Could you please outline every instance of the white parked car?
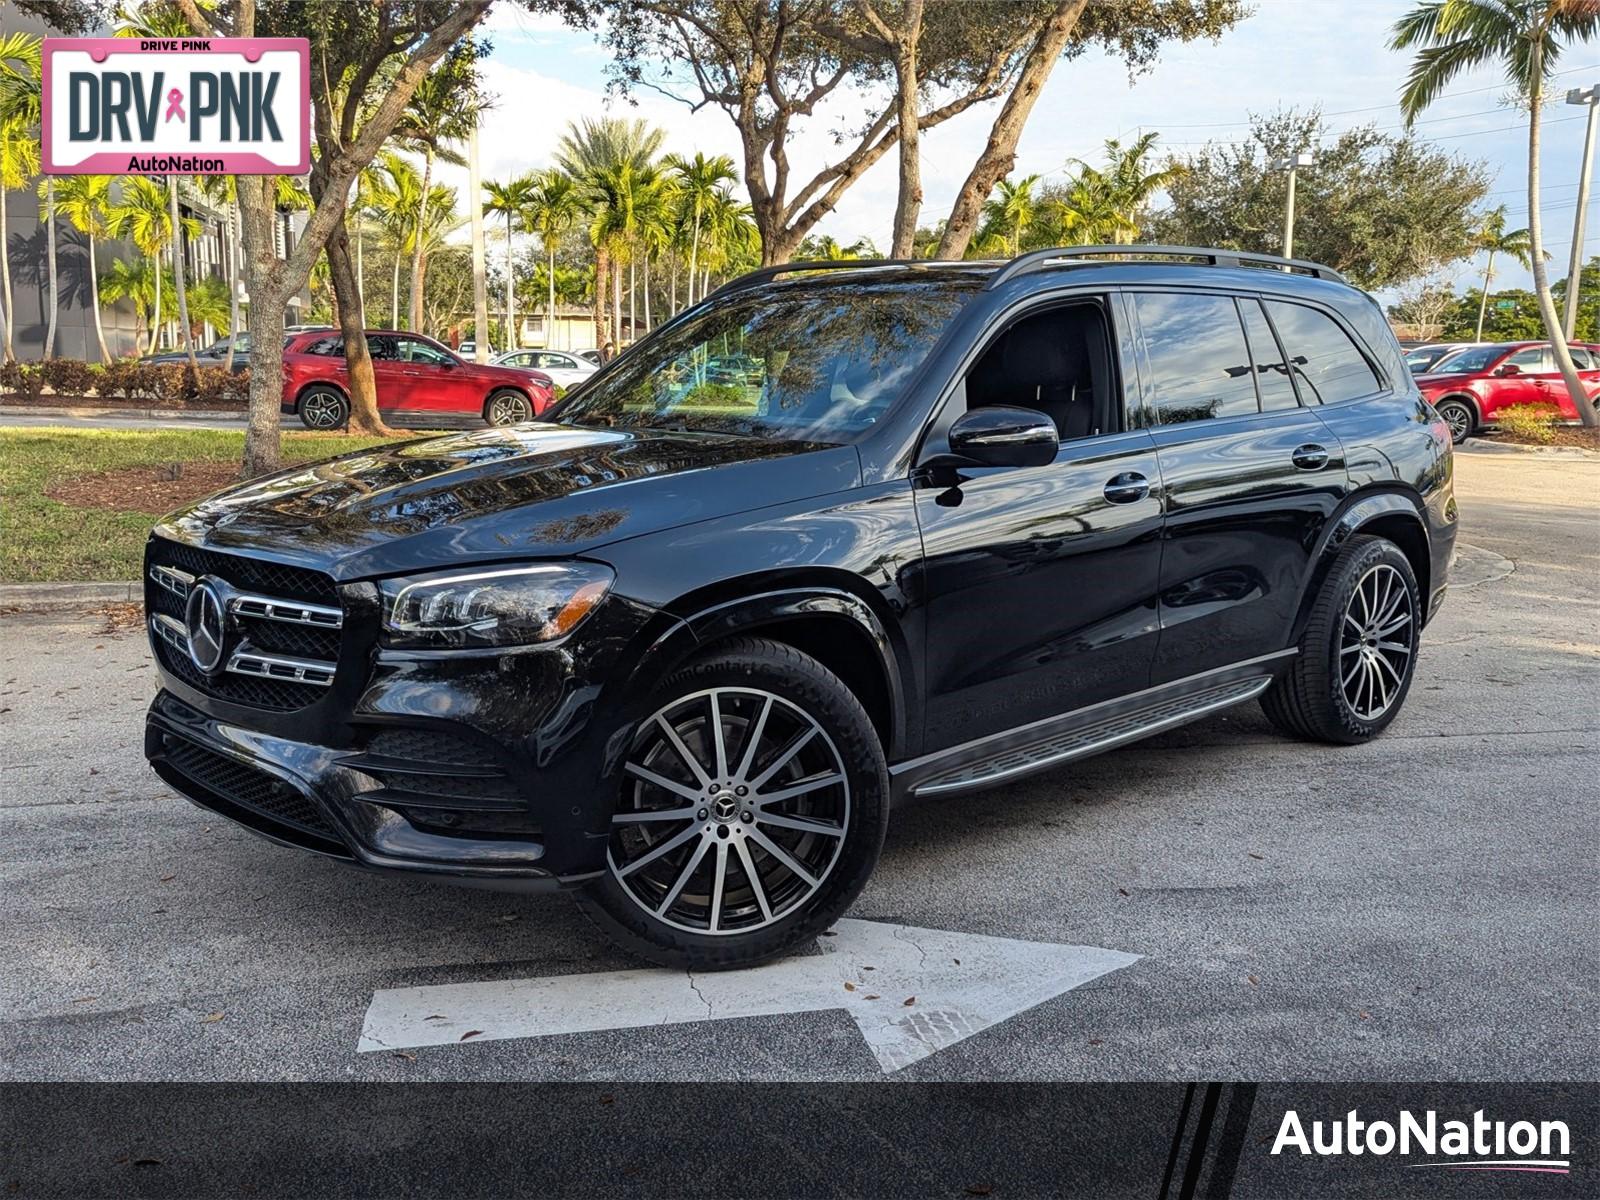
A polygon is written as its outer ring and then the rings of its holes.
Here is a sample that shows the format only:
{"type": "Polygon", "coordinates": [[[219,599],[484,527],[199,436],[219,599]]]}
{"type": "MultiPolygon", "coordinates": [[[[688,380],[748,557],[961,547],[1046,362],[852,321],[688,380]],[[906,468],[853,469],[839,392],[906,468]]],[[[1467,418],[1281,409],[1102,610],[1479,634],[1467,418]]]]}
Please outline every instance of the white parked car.
{"type": "Polygon", "coordinates": [[[494,365],[541,371],[562,388],[570,388],[586,379],[598,369],[597,365],[575,353],[544,350],[517,350],[505,353],[494,359],[494,365]]]}

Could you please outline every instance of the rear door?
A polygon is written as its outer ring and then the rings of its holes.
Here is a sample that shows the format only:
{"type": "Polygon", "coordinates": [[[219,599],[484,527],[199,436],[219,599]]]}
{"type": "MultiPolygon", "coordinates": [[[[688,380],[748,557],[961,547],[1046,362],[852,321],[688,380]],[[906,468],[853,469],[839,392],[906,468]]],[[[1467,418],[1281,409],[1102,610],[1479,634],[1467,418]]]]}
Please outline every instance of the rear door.
{"type": "MultiPolygon", "coordinates": [[[[1565,418],[1574,419],[1579,416],[1555,361],[1553,353],[1547,350],[1541,370],[1533,379],[1538,402],[1557,406],[1565,418]]],[[[1573,344],[1569,350],[1587,394],[1592,395],[1600,386],[1600,374],[1589,348],[1573,344]]]]}
{"type": "Polygon", "coordinates": [[[1288,305],[1283,318],[1296,329],[1296,340],[1281,345],[1256,296],[1218,293],[1142,290],[1128,292],[1136,319],[1145,407],[1151,415],[1166,503],[1158,602],[1161,630],[1150,682],[1158,684],[1260,657],[1285,648],[1317,537],[1348,487],[1342,447],[1311,406],[1327,394],[1343,395],[1353,386],[1375,391],[1378,379],[1336,323],[1320,310],[1288,305]],[[1341,381],[1351,364],[1321,344],[1331,334],[1348,346],[1365,378],[1341,381]]]}
{"type": "Polygon", "coordinates": [[[369,334],[367,338],[369,355],[372,361],[380,411],[387,413],[408,411],[415,407],[412,402],[412,381],[400,361],[396,335],[391,334],[369,334]]]}

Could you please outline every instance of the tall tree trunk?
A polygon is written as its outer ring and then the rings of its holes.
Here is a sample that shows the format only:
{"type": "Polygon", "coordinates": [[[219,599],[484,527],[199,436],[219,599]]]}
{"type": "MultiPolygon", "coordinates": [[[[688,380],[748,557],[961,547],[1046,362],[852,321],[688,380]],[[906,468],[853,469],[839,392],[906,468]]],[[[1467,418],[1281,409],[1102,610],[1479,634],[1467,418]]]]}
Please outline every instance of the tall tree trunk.
{"type": "Polygon", "coordinates": [[[897,201],[892,234],[891,258],[903,259],[912,257],[916,230],[923,198],[920,170],[920,136],[918,102],[917,53],[923,20],[924,0],[907,0],[900,15],[895,52],[899,139],[897,148],[899,177],[897,201]]]}
{"type": "Polygon", "coordinates": [[[1530,38],[1530,61],[1528,192],[1529,205],[1528,226],[1534,284],[1541,315],[1552,349],[1572,402],[1583,425],[1593,427],[1599,424],[1595,406],[1589,398],[1572,360],[1550,288],[1542,241],[1540,207],[1540,134],[1543,76],[1542,42],[1540,36],[1530,38]]]}
{"type": "Polygon", "coordinates": [[[520,340],[514,317],[514,262],[513,217],[509,210],[506,215],[507,235],[506,327],[507,351],[517,349],[520,340]]]}
{"type": "Polygon", "coordinates": [[[545,349],[550,350],[555,349],[554,329],[556,301],[555,266],[555,255],[553,245],[546,240],[548,297],[545,334],[545,349]]]}
{"type": "Polygon", "coordinates": [[[400,247],[397,243],[394,254],[393,262],[391,298],[391,316],[390,329],[399,329],[399,287],[400,265],[400,247]]]}
{"type": "Polygon", "coordinates": [[[477,124],[475,118],[468,137],[469,175],[469,211],[473,281],[475,333],[475,358],[478,363],[485,364],[489,361],[490,342],[486,277],[486,247],[481,198],[482,192],[479,169],[477,124]]]}
{"type": "Polygon", "coordinates": [[[348,431],[381,437],[392,432],[386,425],[379,410],[375,375],[364,330],[364,322],[359,296],[359,283],[352,260],[347,222],[341,218],[330,235],[325,250],[329,265],[331,286],[337,301],[339,324],[343,338],[350,395],[350,413],[348,431]]]}
{"type": "Polygon", "coordinates": [[[273,230],[276,213],[273,177],[240,176],[236,180],[244,247],[247,285],[250,298],[249,329],[252,347],[261,349],[252,354],[247,429],[242,465],[243,475],[248,478],[276,471],[281,463],[281,407],[283,387],[282,346],[285,308],[291,291],[286,270],[277,258],[273,230]]]}
{"type": "Polygon", "coordinates": [[[1018,80],[997,114],[984,149],[960,188],[935,255],[938,259],[961,259],[977,229],[983,204],[998,181],[1006,176],[1015,164],[1015,149],[1026,121],[1044,85],[1066,46],[1088,0],[1058,0],[1056,8],[1028,51],[1018,80]]]}
{"type": "Polygon", "coordinates": [[[1483,341],[1483,328],[1485,320],[1487,302],[1492,275],[1492,267],[1494,252],[1492,248],[1488,253],[1488,258],[1484,275],[1483,289],[1477,321],[1474,340],[1479,342],[1483,341]]]}
{"type": "Polygon", "coordinates": [[[602,358],[608,344],[612,340],[609,334],[609,315],[607,291],[609,282],[610,268],[609,255],[604,245],[596,246],[595,284],[594,289],[594,318],[596,346],[602,353],[602,358]]]}
{"type": "Polygon", "coordinates": [[[178,305],[180,332],[191,369],[198,370],[198,365],[194,349],[186,295],[184,239],[178,204],[176,176],[168,175],[167,180],[170,218],[172,223],[173,241],[172,245],[176,295],[178,305]]]}
{"type": "Polygon", "coordinates": [[[425,155],[425,166],[415,228],[411,270],[411,285],[409,319],[409,328],[414,332],[423,332],[423,282],[425,269],[423,247],[425,222],[427,213],[428,192],[431,186],[431,174],[434,163],[434,150],[429,146],[425,155]]]}
{"type": "Polygon", "coordinates": [[[636,272],[636,255],[634,251],[630,250],[628,269],[628,315],[629,323],[628,327],[630,341],[637,341],[636,272]]]}
{"type": "Polygon", "coordinates": [[[240,277],[239,264],[240,254],[235,235],[238,213],[237,199],[229,202],[227,213],[226,251],[228,262],[228,278],[230,294],[230,312],[229,345],[225,355],[224,369],[231,372],[240,331],[239,307],[240,277]]]}
{"type": "Polygon", "coordinates": [[[690,253],[688,272],[687,293],[685,307],[692,307],[695,302],[695,283],[697,272],[697,259],[701,217],[699,200],[697,197],[694,206],[690,253]]]}
{"type": "Polygon", "coordinates": [[[151,316],[150,340],[147,353],[155,353],[158,347],[161,323],[161,279],[162,264],[159,249],[151,256],[154,273],[154,299],[151,316]]]}
{"type": "Polygon", "coordinates": [[[677,298],[678,263],[677,256],[674,251],[670,256],[669,313],[675,316],[678,311],[677,298]]]}
{"type": "Polygon", "coordinates": [[[650,259],[648,253],[644,259],[643,268],[644,292],[644,317],[646,333],[653,328],[653,322],[651,314],[651,300],[650,259]]]}
{"type": "Polygon", "coordinates": [[[611,283],[611,299],[612,311],[611,315],[612,337],[615,352],[620,354],[623,349],[623,336],[621,320],[621,297],[622,285],[621,262],[619,258],[613,257],[611,261],[612,274],[611,283]]]}
{"type": "Polygon", "coordinates": [[[88,242],[91,295],[95,329],[102,365],[109,364],[112,360],[104,336],[97,274],[95,238],[92,229],[87,235],[88,242]]]}
{"type": "Polygon", "coordinates": [[[356,302],[360,317],[361,325],[365,326],[367,319],[365,311],[364,290],[365,281],[364,272],[364,220],[358,215],[356,224],[355,245],[356,302]]]}
{"type": "Polygon", "coordinates": [[[47,360],[53,357],[59,304],[57,249],[53,176],[46,176],[46,213],[49,308],[46,336],[43,349],[43,358],[47,360]]]}

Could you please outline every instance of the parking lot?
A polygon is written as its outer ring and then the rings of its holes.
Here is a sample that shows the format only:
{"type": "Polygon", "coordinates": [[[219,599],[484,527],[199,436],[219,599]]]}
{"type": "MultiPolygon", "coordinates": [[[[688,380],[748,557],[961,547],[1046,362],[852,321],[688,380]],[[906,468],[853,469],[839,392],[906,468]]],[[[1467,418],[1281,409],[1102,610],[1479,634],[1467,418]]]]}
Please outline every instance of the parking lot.
{"type": "Polygon", "coordinates": [[[1253,705],[1007,788],[897,813],[881,864],[844,927],[836,950],[714,982],[660,973],[577,979],[640,968],[606,944],[564,896],[520,897],[379,877],[270,845],[170,794],[142,762],[142,720],[155,680],[139,627],[107,630],[103,615],[7,614],[0,656],[4,852],[0,874],[0,1075],[12,1079],[1184,1079],[1576,1079],[1592,1074],[1600,1025],[1600,771],[1600,631],[1600,459],[1470,450],[1457,458],[1463,549],[1445,610],[1425,634],[1418,679],[1403,714],[1379,742],[1345,750],[1283,740],[1253,705]],[[1000,1013],[902,1060],[880,1054],[855,1006],[876,977],[885,1005],[924,1010],[953,987],[969,1009],[1000,1013]],[[449,986],[412,999],[467,1007],[435,1015],[460,1030],[472,1011],[516,1011],[515,1031],[374,1044],[375,1017],[400,989],[449,986]],[[1093,949],[1055,953],[1064,985],[1035,1004],[1033,951],[966,935],[1093,949]],[[714,1017],[677,1007],[687,991],[714,1017]]]}

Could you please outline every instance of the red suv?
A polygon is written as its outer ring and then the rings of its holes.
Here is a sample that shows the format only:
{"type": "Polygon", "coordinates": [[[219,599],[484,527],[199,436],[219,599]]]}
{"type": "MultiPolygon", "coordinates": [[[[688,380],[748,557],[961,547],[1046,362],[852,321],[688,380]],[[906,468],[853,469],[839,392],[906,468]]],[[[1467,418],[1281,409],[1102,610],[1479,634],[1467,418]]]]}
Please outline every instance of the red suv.
{"type": "MultiPolygon", "coordinates": [[[[1508,406],[1520,404],[1555,405],[1568,420],[1578,417],[1548,343],[1518,342],[1465,347],[1443,358],[1415,380],[1419,390],[1449,424],[1454,442],[1458,443],[1494,422],[1497,413],[1508,406]]],[[[1575,364],[1591,398],[1600,390],[1600,346],[1576,344],[1569,347],[1575,364]]]]}
{"type": "MultiPolygon", "coordinates": [[[[375,374],[379,409],[386,421],[402,426],[433,428],[480,419],[492,425],[509,425],[537,418],[552,404],[553,388],[548,378],[533,372],[468,363],[434,340],[411,332],[367,331],[367,340],[375,374]]],[[[308,429],[323,430],[341,428],[349,416],[349,388],[342,334],[323,331],[303,334],[291,340],[284,353],[283,412],[297,415],[308,429]]]]}

